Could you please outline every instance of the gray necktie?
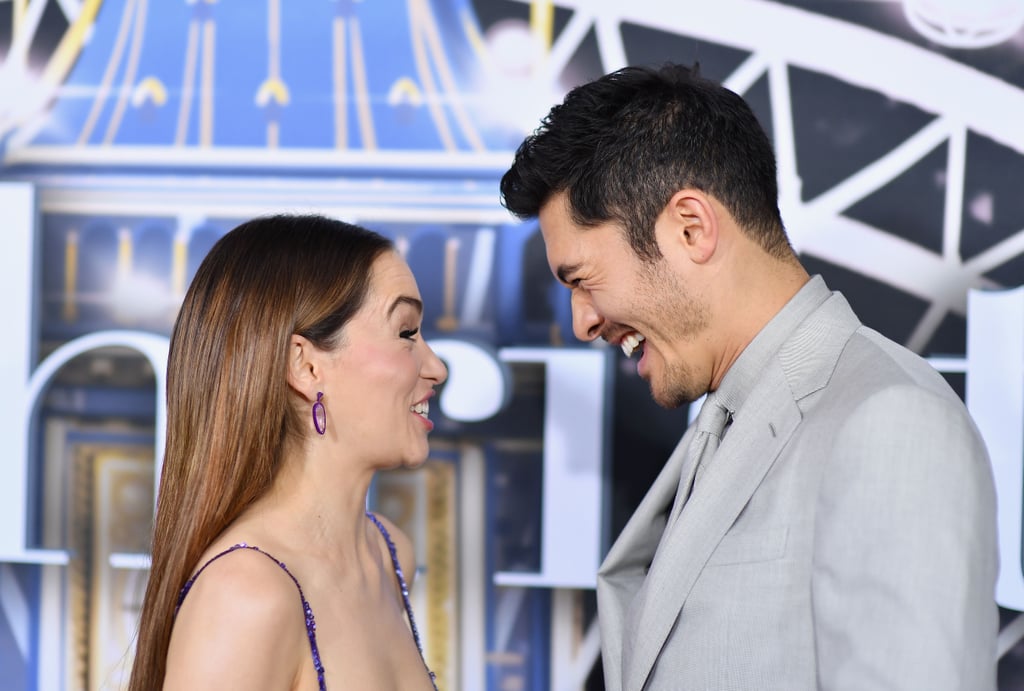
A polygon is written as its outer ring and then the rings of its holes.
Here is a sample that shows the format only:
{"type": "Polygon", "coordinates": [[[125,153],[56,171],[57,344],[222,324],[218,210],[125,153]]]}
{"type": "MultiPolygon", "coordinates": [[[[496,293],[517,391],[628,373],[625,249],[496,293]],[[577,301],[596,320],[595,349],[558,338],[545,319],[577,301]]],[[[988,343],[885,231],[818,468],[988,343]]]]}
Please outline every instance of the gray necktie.
{"type": "Polygon", "coordinates": [[[707,396],[695,422],[697,432],[687,450],[687,455],[681,467],[680,480],[668,523],[669,526],[677,519],[682,509],[692,492],[695,481],[700,475],[708,461],[717,449],[726,425],[729,420],[729,411],[719,403],[715,393],[711,392],[707,396]]]}

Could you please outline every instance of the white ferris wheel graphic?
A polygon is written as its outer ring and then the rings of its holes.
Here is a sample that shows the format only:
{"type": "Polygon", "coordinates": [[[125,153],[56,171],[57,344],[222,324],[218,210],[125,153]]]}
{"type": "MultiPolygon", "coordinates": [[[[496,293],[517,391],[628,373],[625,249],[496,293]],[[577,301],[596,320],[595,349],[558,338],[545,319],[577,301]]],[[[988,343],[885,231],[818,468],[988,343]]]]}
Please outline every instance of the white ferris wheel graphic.
{"type": "MultiPolygon", "coordinates": [[[[763,0],[727,0],[711,3],[679,3],[678,11],[666,12],[665,4],[656,0],[635,0],[628,3],[583,1],[558,3],[573,12],[564,29],[555,37],[532,79],[555,83],[587,36],[594,35],[605,72],[629,64],[621,27],[626,22],[749,51],[749,57],[722,82],[741,96],[766,75],[769,86],[772,132],[778,161],[781,211],[795,249],[888,285],[929,304],[904,343],[920,353],[948,314],[965,315],[967,289],[1000,287],[987,273],[1024,252],[1024,225],[1008,238],[965,260],[960,253],[964,205],[973,202],[964,196],[968,132],[974,132],[1024,156],[1024,127],[1020,127],[1020,113],[1024,113],[1024,92],[1014,86],[932,52],[860,26],[763,0]],[[916,107],[936,117],[901,144],[810,200],[801,197],[802,180],[797,161],[789,71],[793,67],[811,70],[916,107]],[[843,211],[892,182],[941,145],[947,146],[941,252],[930,251],[895,234],[843,215],[843,211]]],[[[935,21],[944,2],[915,2],[905,11],[919,23],[932,29],[934,41],[943,30],[951,45],[979,44],[995,35],[984,24],[985,16],[955,16],[962,24],[935,21]]],[[[997,15],[999,31],[1024,11],[1024,3],[1002,2],[1009,10],[997,15]]],[[[996,2],[982,3],[977,7],[993,11],[996,2]]],[[[972,200],[982,206],[990,199],[972,200]]]]}

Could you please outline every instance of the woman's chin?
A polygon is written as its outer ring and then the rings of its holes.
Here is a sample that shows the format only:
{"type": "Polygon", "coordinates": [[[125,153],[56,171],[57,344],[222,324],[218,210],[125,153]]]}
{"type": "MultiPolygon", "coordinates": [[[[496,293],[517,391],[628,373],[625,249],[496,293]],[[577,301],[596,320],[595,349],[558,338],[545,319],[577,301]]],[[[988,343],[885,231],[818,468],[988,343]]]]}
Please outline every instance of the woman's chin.
{"type": "Polygon", "coordinates": [[[424,464],[428,458],[428,454],[423,454],[423,455],[408,459],[406,459],[398,465],[400,467],[410,469],[414,469],[418,468],[424,464]]]}

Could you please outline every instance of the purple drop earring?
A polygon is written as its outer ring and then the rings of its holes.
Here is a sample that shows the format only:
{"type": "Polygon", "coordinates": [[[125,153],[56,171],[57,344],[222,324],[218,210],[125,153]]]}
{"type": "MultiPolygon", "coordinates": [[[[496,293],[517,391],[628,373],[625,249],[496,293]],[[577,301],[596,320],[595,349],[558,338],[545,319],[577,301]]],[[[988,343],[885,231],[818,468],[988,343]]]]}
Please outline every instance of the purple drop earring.
{"type": "Polygon", "coordinates": [[[326,428],[326,415],[324,406],[321,399],[323,395],[321,391],[317,393],[317,398],[312,407],[312,414],[314,426],[316,430],[321,436],[325,434],[326,428]]]}

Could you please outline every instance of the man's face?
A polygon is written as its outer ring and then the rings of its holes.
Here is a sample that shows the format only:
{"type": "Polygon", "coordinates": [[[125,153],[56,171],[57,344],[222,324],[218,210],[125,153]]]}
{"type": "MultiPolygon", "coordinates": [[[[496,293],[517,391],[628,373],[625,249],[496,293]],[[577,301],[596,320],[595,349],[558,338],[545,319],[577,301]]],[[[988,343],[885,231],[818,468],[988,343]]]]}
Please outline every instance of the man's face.
{"type": "Polygon", "coordinates": [[[566,194],[555,195],[541,210],[539,217],[549,265],[553,274],[572,291],[573,326],[576,337],[584,342],[600,338],[621,348],[627,356],[637,357],[637,373],[649,383],[653,399],[663,407],[674,408],[697,399],[707,391],[710,379],[710,367],[706,365],[708,345],[706,341],[710,314],[707,304],[682,274],[685,267],[672,266],[665,257],[650,261],[640,259],[629,245],[622,230],[613,223],[584,228],[573,223],[567,205],[566,194]]]}

